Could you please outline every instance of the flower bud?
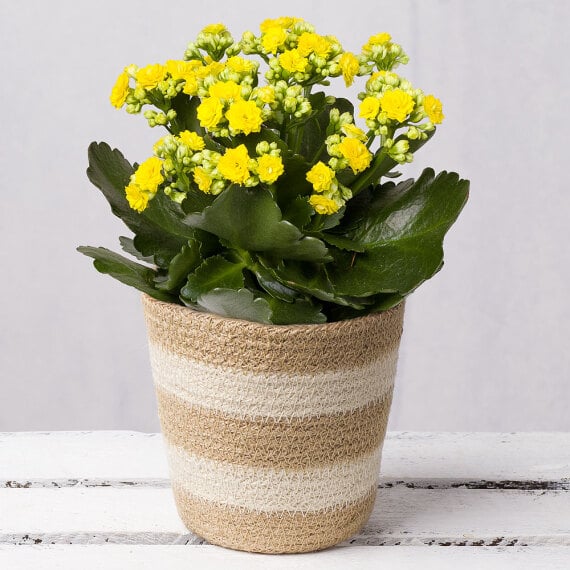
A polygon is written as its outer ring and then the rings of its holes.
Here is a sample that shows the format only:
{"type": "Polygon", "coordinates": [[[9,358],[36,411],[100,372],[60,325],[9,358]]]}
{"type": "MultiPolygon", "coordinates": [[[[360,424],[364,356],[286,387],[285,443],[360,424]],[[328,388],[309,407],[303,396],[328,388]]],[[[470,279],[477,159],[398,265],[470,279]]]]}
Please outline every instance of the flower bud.
{"type": "Polygon", "coordinates": [[[391,151],[398,154],[404,154],[408,152],[409,150],[409,143],[406,139],[401,139],[391,146],[391,151]]]}
{"type": "Polygon", "coordinates": [[[329,120],[331,125],[336,125],[340,120],[340,111],[336,108],[332,108],[329,114],[330,119],[329,120]]]}
{"type": "Polygon", "coordinates": [[[261,156],[270,152],[271,148],[270,149],[270,144],[266,141],[262,141],[256,145],[256,155],[261,156]]]}
{"type": "Polygon", "coordinates": [[[289,113],[293,113],[296,111],[297,103],[297,99],[294,97],[289,96],[284,98],[283,105],[284,111],[289,113]]]}
{"type": "Polygon", "coordinates": [[[310,114],[312,110],[311,103],[307,100],[302,102],[299,108],[299,112],[300,112],[302,116],[310,114]]]}
{"type": "Polygon", "coordinates": [[[347,124],[349,124],[353,123],[353,118],[352,114],[348,112],[345,112],[341,114],[339,118],[339,122],[341,127],[347,124]]]}
{"type": "Polygon", "coordinates": [[[419,130],[416,127],[412,126],[408,128],[406,135],[409,140],[416,140],[420,138],[421,134],[419,130]]]}

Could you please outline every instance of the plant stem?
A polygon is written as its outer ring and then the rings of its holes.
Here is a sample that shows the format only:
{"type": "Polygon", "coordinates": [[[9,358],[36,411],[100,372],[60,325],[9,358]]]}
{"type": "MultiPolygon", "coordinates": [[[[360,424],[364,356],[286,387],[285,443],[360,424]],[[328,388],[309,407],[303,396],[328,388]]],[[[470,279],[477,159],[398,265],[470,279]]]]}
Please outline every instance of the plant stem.
{"type": "Polygon", "coordinates": [[[353,183],[351,189],[353,196],[357,195],[360,191],[374,182],[380,179],[380,177],[391,169],[395,163],[394,161],[389,158],[385,149],[382,149],[375,158],[372,168],[371,168],[360,175],[353,183]]]}
{"type": "Polygon", "coordinates": [[[313,157],[310,163],[311,166],[315,164],[316,164],[317,161],[319,157],[323,151],[326,147],[326,143],[324,142],[323,142],[313,157]]]}

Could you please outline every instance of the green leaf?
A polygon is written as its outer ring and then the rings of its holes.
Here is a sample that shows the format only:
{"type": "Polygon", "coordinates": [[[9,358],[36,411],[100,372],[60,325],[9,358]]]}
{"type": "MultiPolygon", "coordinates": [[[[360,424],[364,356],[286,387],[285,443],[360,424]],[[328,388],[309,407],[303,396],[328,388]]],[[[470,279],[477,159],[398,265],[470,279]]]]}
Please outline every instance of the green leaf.
{"type": "Polygon", "coordinates": [[[246,264],[242,263],[232,263],[220,255],[206,259],[196,270],[193,274],[189,275],[186,285],[181,289],[181,296],[184,300],[188,300],[194,302],[202,295],[206,294],[216,288],[232,289],[236,290],[242,288],[244,284],[243,270],[246,264]]]}
{"type": "Polygon", "coordinates": [[[346,206],[343,206],[339,211],[330,215],[323,216],[322,223],[320,230],[322,231],[331,229],[339,225],[341,221],[344,216],[346,210],[346,206]]]}
{"type": "Polygon", "coordinates": [[[156,226],[165,231],[161,233],[182,238],[177,241],[183,243],[194,236],[194,232],[192,228],[184,223],[185,213],[180,204],[175,202],[159,190],[152,200],[150,200],[147,207],[142,214],[145,219],[149,220],[156,226]]]}
{"type": "MultiPolygon", "coordinates": [[[[326,155],[326,146],[324,142],[327,136],[327,131],[330,121],[330,112],[333,108],[337,108],[340,113],[347,112],[354,114],[354,109],[352,104],[348,100],[340,98],[335,99],[334,103],[325,105],[324,93],[317,93],[314,95],[323,95],[317,101],[311,100],[312,107],[317,111],[308,122],[304,126],[303,138],[300,152],[310,163],[316,163],[320,157],[324,154],[326,155]]],[[[354,179],[353,175],[350,179],[350,181],[354,179]]]]}
{"type": "Polygon", "coordinates": [[[360,200],[357,211],[351,211],[345,216],[346,224],[346,237],[362,246],[365,251],[356,255],[334,249],[330,250],[335,260],[330,267],[329,276],[335,290],[340,294],[360,297],[382,292],[397,292],[404,297],[439,270],[443,263],[443,238],[465,205],[468,196],[469,182],[460,179],[456,173],[441,172],[437,177],[432,169],[426,169],[415,183],[408,181],[396,185],[389,183],[368,194],[368,200],[360,200]]]}
{"type": "Polygon", "coordinates": [[[142,233],[135,236],[133,240],[134,247],[139,251],[142,256],[153,259],[156,266],[163,269],[167,269],[171,261],[179,252],[185,242],[174,238],[164,233],[150,234],[142,233]]]}
{"type": "Polygon", "coordinates": [[[326,314],[329,321],[340,321],[364,316],[368,314],[385,311],[399,304],[404,298],[395,292],[375,295],[366,299],[369,304],[362,309],[355,309],[351,307],[329,304],[326,307],[326,314]]]}
{"type": "Polygon", "coordinates": [[[302,196],[298,196],[288,204],[287,204],[283,210],[283,219],[290,222],[298,228],[301,229],[309,224],[314,212],[306,197],[302,196]]]}
{"type": "Polygon", "coordinates": [[[193,271],[199,266],[201,261],[200,244],[197,240],[191,239],[172,260],[169,264],[167,278],[156,284],[156,288],[167,291],[176,291],[187,278],[189,273],[193,271]]]}
{"type": "Polygon", "coordinates": [[[341,113],[347,112],[354,116],[354,107],[351,101],[347,99],[343,98],[336,98],[334,103],[330,107],[337,108],[341,113]]]}
{"type": "Polygon", "coordinates": [[[196,212],[200,212],[214,201],[215,196],[190,187],[186,194],[185,199],[181,202],[180,206],[185,215],[196,212]]]}
{"type": "Polygon", "coordinates": [[[185,220],[188,225],[210,232],[227,241],[233,247],[253,252],[268,251],[282,258],[324,261],[329,259],[325,245],[320,239],[304,236],[292,223],[282,220],[282,215],[269,190],[260,188],[250,189],[233,185],[218,196],[211,206],[205,208],[203,212],[188,215],[185,220]]]}
{"type": "Polygon", "coordinates": [[[298,292],[284,285],[272,277],[272,274],[266,269],[258,264],[254,270],[255,275],[260,286],[264,290],[271,296],[283,301],[291,303],[299,296],[298,292]]]}
{"type": "MultiPolygon", "coordinates": [[[[369,168],[364,171],[349,185],[354,195],[356,195],[365,188],[372,184],[376,184],[382,176],[386,176],[398,163],[388,156],[385,149],[381,149],[375,156],[369,168]]],[[[426,140],[415,140],[409,141],[409,152],[414,153],[431,139],[435,132],[436,128],[428,133],[426,140]]],[[[404,134],[395,139],[396,143],[401,140],[408,140],[404,134]]]]}
{"type": "Polygon", "coordinates": [[[324,143],[326,136],[326,130],[330,121],[330,112],[331,106],[326,104],[326,95],[322,92],[318,92],[309,97],[313,110],[308,119],[304,119],[305,123],[303,129],[303,137],[301,142],[300,153],[303,156],[310,162],[316,162],[318,157],[316,155],[326,150],[324,143]]]}
{"type": "Polygon", "coordinates": [[[290,154],[289,148],[285,142],[277,133],[270,129],[262,127],[259,133],[251,133],[248,135],[241,135],[234,137],[235,146],[238,146],[243,143],[246,147],[250,156],[254,157],[257,155],[256,151],[256,147],[260,142],[265,141],[269,143],[275,143],[281,152],[282,156],[286,156],[290,154]]]}
{"type": "Polygon", "coordinates": [[[135,234],[147,225],[140,214],[131,209],[126,199],[125,190],[134,171],[131,165],[118,149],[112,149],[106,142],[99,143],[93,142],[89,145],[88,153],[89,166],[87,170],[87,175],[90,181],[102,192],[109,203],[113,214],[120,218],[135,234]]]}
{"type": "Polygon", "coordinates": [[[322,113],[326,102],[326,94],[323,92],[317,92],[309,95],[309,101],[311,105],[311,112],[307,115],[300,118],[294,118],[291,122],[287,124],[287,131],[294,130],[306,124],[322,113]]]}
{"type": "Polygon", "coordinates": [[[124,236],[120,236],[119,241],[122,249],[137,259],[146,263],[150,264],[154,264],[154,258],[151,256],[145,256],[135,247],[133,239],[124,236]]]}
{"type": "Polygon", "coordinates": [[[398,171],[392,171],[385,174],[384,173],[384,177],[394,179],[398,178],[402,176],[402,173],[398,171]]]}
{"type": "Polygon", "coordinates": [[[299,196],[309,196],[313,190],[312,186],[306,179],[306,175],[311,166],[299,156],[292,156],[288,157],[283,157],[283,162],[285,171],[283,175],[276,181],[275,198],[279,207],[285,209],[288,204],[299,196]]]}
{"type": "Polygon", "coordinates": [[[237,291],[233,289],[218,288],[200,296],[197,301],[198,306],[204,310],[224,317],[233,318],[257,322],[267,324],[271,324],[271,309],[267,301],[262,298],[255,298],[252,292],[247,289],[241,289],[237,291]]]}
{"type": "Polygon", "coordinates": [[[325,242],[338,248],[343,250],[347,250],[357,252],[365,252],[365,247],[361,243],[345,237],[343,235],[333,234],[323,232],[318,234],[320,238],[324,240],[325,242]]]}
{"type": "Polygon", "coordinates": [[[289,288],[304,294],[312,296],[320,300],[361,309],[365,307],[367,303],[362,300],[349,296],[339,295],[334,289],[323,264],[309,263],[305,263],[294,261],[281,262],[277,267],[273,267],[267,260],[260,257],[259,260],[271,276],[275,280],[289,288]]]}
{"type": "Polygon", "coordinates": [[[171,100],[171,106],[176,112],[176,117],[172,123],[172,133],[176,135],[185,130],[193,131],[201,135],[204,135],[204,130],[201,126],[197,116],[197,108],[200,103],[200,97],[191,97],[183,93],[179,93],[175,98],[171,100]]]}
{"type": "Polygon", "coordinates": [[[100,247],[82,246],[77,248],[78,251],[94,259],[94,266],[100,272],[111,276],[121,282],[148,294],[153,297],[160,300],[170,302],[176,302],[176,298],[166,293],[155,289],[154,284],[155,270],[141,265],[105,248],[100,247]]]}
{"type": "Polygon", "coordinates": [[[396,306],[401,303],[404,299],[404,297],[396,293],[390,293],[386,294],[380,294],[375,297],[374,303],[368,310],[369,313],[373,313],[382,312],[390,309],[396,306]]]}
{"type": "Polygon", "coordinates": [[[321,324],[327,321],[326,316],[320,311],[321,307],[312,303],[305,299],[297,299],[293,302],[284,302],[275,298],[270,295],[263,296],[271,308],[271,323],[278,325],[301,324],[321,324]]]}
{"type": "Polygon", "coordinates": [[[131,209],[125,197],[125,188],[134,169],[117,149],[111,149],[108,144],[92,142],[88,149],[89,163],[87,174],[91,182],[100,189],[111,206],[112,212],[121,219],[136,235],[133,246],[143,257],[156,256],[154,261],[159,266],[167,265],[191,236],[191,228],[184,227],[180,220],[181,216],[176,207],[163,201],[167,200],[175,204],[162,193],[157,194],[142,214],[131,209]]]}
{"type": "Polygon", "coordinates": [[[148,236],[166,233],[185,238],[182,243],[193,236],[192,229],[183,224],[184,213],[179,205],[166,196],[163,192],[159,191],[153,199],[149,201],[147,208],[141,214],[131,209],[126,199],[125,188],[128,184],[134,169],[117,149],[111,149],[107,143],[90,143],[88,152],[89,162],[87,174],[91,182],[100,189],[110,204],[114,214],[121,218],[126,225],[136,234],[142,233],[148,236]]]}

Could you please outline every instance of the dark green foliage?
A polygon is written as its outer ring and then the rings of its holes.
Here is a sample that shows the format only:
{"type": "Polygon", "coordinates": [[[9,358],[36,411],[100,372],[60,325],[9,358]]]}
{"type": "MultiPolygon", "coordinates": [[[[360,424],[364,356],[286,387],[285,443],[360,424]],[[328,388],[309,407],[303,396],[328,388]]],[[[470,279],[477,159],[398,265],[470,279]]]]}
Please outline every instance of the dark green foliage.
{"type": "MultiPolygon", "coordinates": [[[[389,309],[438,271],[443,263],[443,239],[467,200],[469,183],[454,173],[443,172],[437,175],[429,168],[416,180],[376,185],[382,176],[388,176],[395,163],[380,152],[367,171],[343,180],[357,195],[336,215],[316,218],[306,200],[312,189],[304,177],[312,164],[290,150],[273,130],[267,129],[236,142],[252,148],[260,141],[279,142],[286,171],[270,189],[259,186],[251,189],[232,185],[215,197],[191,188],[181,205],[159,192],[140,215],[128,206],[124,190],[134,169],[120,152],[103,143],[90,144],[88,178],[104,195],[114,212],[134,234],[134,238],[120,237],[121,249],[145,264],[137,263],[104,248],[80,247],[79,251],[94,259],[96,269],[161,300],[185,305],[224,316],[274,324],[314,323],[346,319],[389,309]]],[[[348,101],[338,99],[331,105],[317,92],[312,101],[315,112],[306,119],[293,144],[312,163],[327,152],[317,142],[324,140],[327,118],[333,105],[341,112],[351,110],[348,101]]],[[[195,119],[196,101],[179,98],[176,130],[200,130],[195,119]]]]}

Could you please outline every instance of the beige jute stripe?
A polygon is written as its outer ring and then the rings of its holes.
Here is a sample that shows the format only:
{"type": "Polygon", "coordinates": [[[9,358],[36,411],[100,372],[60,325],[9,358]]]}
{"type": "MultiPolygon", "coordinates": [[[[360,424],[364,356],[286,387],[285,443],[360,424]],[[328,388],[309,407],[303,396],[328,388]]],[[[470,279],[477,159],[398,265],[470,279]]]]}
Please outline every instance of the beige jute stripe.
{"type": "Polygon", "coordinates": [[[379,356],[397,347],[401,335],[404,310],[403,303],[388,311],[365,317],[318,325],[269,325],[220,317],[216,315],[188,309],[174,304],[161,302],[144,295],[143,302],[150,343],[161,345],[171,352],[215,366],[239,368],[260,373],[280,371],[295,374],[321,373],[328,370],[336,370],[362,366],[368,363],[377,361],[379,356]]]}
{"type": "Polygon", "coordinates": [[[392,389],[397,364],[398,352],[396,347],[361,367],[356,366],[310,374],[290,374],[283,372],[270,372],[258,373],[225,366],[215,366],[173,353],[160,345],[150,342],[149,347],[152,369],[157,386],[180,396],[190,405],[216,410],[237,417],[253,417],[266,416],[276,418],[285,418],[315,416],[346,412],[380,401],[392,389]]]}
{"type": "Polygon", "coordinates": [[[198,498],[235,507],[242,507],[253,511],[268,512],[305,512],[339,508],[361,500],[372,486],[377,483],[381,454],[380,447],[367,455],[329,465],[296,470],[247,466],[212,460],[191,454],[177,447],[168,446],[170,467],[173,480],[198,498]]]}
{"type": "Polygon", "coordinates": [[[188,405],[186,401],[165,389],[157,387],[158,408],[164,435],[168,442],[195,455],[215,460],[244,465],[293,469],[330,464],[358,457],[376,449],[384,439],[392,395],[391,389],[380,401],[348,412],[304,418],[300,417],[278,419],[267,417],[244,419],[206,408],[188,405]],[[194,430],[188,430],[186,426],[195,426],[194,430]]]}
{"type": "Polygon", "coordinates": [[[323,549],[342,542],[357,533],[367,521],[373,508],[376,492],[376,486],[372,487],[362,500],[335,510],[328,509],[310,512],[276,513],[251,511],[244,508],[236,508],[201,500],[175,484],[174,489],[179,515],[187,527],[195,533],[208,539],[211,543],[239,550],[272,554],[309,552],[323,549]]]}

